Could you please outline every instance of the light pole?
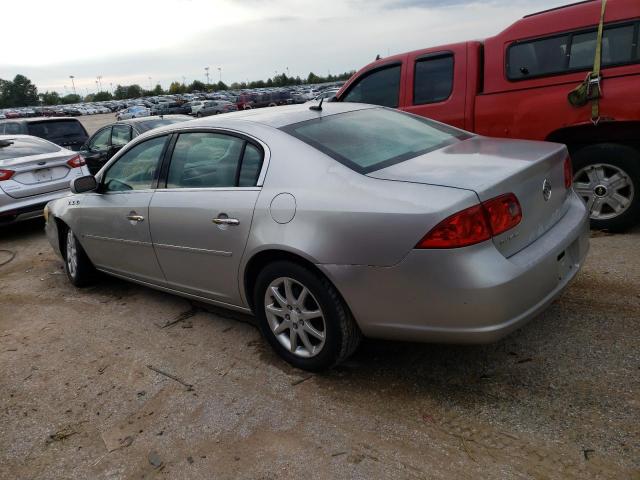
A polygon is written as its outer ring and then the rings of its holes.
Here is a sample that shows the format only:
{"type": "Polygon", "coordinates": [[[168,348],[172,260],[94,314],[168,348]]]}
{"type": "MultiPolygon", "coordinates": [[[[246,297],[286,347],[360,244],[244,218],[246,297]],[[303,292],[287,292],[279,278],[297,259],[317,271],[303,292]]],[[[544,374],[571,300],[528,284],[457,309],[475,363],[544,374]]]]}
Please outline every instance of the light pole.
{"type": "Polygon", "coordinates": [[[75,86],[74,79],[75,78],[74,75],[70,75],[69,78],[70,78],[72,82],[72,86],[74,94],[75,95],[77,95],[75,86]]]}
{"type": "Polygon", "coordinates": [[[98,83],[99,87],[99,90],[102,91],[102,86],[101,82],[102,76],[98,75],[100,76],[97,76],[98,83]]]}
{"type": "Polygon", "coordinates": [[[113,86],[112,82],[109,83],[110,87],[110,89],[112,96],[113,94],[113,86]]]}
{"type": "Polygon", "coordinates": [[[209,69],[211,69],[207,66],[205,67],[204,67],[206,74],[206,80],[207,88],[210,82],[209,77],[209,69]]]}
{"type": "Polygon", "coordinates": [[[152,88],[152,77],[150,76],[148,77],[149,83],[149,89],[151,92],[152,88]]]}
{"type": "Polygon", "coordinates": [[[96,85],[96,93],[100,92],[99,91],[99,81],[97,80],[95,81],[96,85]]]}
{"type": "Polygon", "coordinates": [[[218,67],[219,75],[219,81],[221,84],[221,67],[218,67]]]}

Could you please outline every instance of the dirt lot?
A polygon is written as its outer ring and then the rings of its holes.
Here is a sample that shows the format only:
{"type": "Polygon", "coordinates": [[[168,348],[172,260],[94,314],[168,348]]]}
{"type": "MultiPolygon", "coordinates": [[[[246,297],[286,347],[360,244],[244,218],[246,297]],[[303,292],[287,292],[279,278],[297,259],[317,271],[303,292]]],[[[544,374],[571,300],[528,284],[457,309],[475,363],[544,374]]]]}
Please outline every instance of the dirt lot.
{"type": "MultiPolygon", "coordinates": [[[[288,367],[271,352],[248,317],[239,317],[223,311],[207,311],[185,300],[111,278],[82,291],[69,285],[43,234],[41,220],[0,231],[0,248],[15,252],[15,258],[0,269],[0,478],[56,479],[61,478],[235,478],[258,479],[303,478],[640,478],[640,258],[639,254],[640,229],[625,235],[595,235],[587,265],[567,292],[548,311],[521,330],[495,345],[467,347],[366,342],[345,366],[322,375],[311,375],[288,367]]],[[[0,250],[0,263],[11,257],[0,250]]]]}
{"type": "Polygon", "coordinates": [[[110,113],[108,114],[102,114],[96,115],[82,116],[76,117],[84,126],[90,136],[101,127],[104,125],[115,122],[116,118],[115,113],[110,113]]]}
{"type": "MultiPolygon", "coordinates": [[[[594,234],[587,265],[568,290],[544,315],[496,345],[472,347],[405,344],[367,341],[346,365],[320,376],[290,369],[269,350],[249,318],[204,306],[111,278],[85,291],[72,288],[44,237],[42,220],[0,230],[0,246],[16,256],[0,269],[0,478],[58,479],[63,478],[279,479],[284,478],[640,478],[640,229],[625,235],[594,234]]],[[[80,118],[90,132],[115,119],[113,113],[80,118]]],[[[0,250],[0,265],[12,256],[0,250]]]]}

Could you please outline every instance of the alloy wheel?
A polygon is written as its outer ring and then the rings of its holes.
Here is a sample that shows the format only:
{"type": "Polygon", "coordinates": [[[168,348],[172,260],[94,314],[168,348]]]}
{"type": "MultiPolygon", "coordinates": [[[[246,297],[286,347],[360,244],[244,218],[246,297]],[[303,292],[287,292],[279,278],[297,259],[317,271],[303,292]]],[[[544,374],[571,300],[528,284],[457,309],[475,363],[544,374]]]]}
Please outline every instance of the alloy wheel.
{"type": "Polygon", "coordinates": [[[66,261],[69,273],[71,277],[75,277],[77,272],[78,260],[76,243],[75,238],[72,231],[68,230],[67,234],[66,247],[66,261]]]}
{"type": "Polygon", "coordinates": [[[590,218],[594,220],[607,220],[618,216],[625,212],[632,203],[635,195],[633,183],[625,171],[613,165],[604,163],[586,165],[574,174],[574,189],[578,195],[584,199],[590,212],[590,218]]]}
{"type": "Polygon", "coordinates": [[[298,281],[288,277],[280,277],[271,282],[265,293],[264,306],[267,319],[270,329],[280,344],[291,353],[302,358],[308,358],[313,357],[320,353],[325,343],[326,333],[326,324],[324,315],[318,302],[308,288],[298,281]]]}

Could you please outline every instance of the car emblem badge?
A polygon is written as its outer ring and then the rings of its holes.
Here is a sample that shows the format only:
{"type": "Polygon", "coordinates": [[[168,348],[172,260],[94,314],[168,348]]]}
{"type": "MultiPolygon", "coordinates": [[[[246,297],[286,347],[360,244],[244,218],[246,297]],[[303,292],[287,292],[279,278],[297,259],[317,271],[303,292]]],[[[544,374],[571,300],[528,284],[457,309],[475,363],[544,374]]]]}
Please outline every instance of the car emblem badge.
{"type": "Polygon", "coordinates": [[[542,190],[543,197],[546,202],[550,199],[552,191],[550,182],[546,179],[545,179],[543,183],[542,190]]]}

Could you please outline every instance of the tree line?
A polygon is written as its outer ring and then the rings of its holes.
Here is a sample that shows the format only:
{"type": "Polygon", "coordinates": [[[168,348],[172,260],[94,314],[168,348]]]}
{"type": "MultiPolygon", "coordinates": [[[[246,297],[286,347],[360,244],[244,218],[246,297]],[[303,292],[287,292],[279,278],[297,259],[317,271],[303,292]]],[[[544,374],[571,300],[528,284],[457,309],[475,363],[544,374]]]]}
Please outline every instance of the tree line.
{"type": "Polygon", "coordinates": [[[197,92],[211,92],[231,89],[235,90],[271,87],[279,87],[322,83],[345,80],[352,76],[354,71],[333,75],[329,74],[325,76],[317,75],[312,72],[305,78],[289,76],[283,73],[267,79],[247,82],[235,82],[228,85],[221,81],[209,84],[196,80],[189,84],[181,83],[177,81],[172,82],[166,92],[159,83],[152,90],[146,90],[137,84],[129,85],[117,85],[113,92],[102,91],[82,97],[76,94],[69,94],[61,96],[56,92],[45,91],[44,93],[38,93],[37,87],[25,76],[18,73],[13,80],[6,80],[0,79],[0,108],[22,107],[44,105],[49,106],[79,103],[83,101],[88,102],[114,100],[122,100],[167,94],[177,94],[197,92]]]}

